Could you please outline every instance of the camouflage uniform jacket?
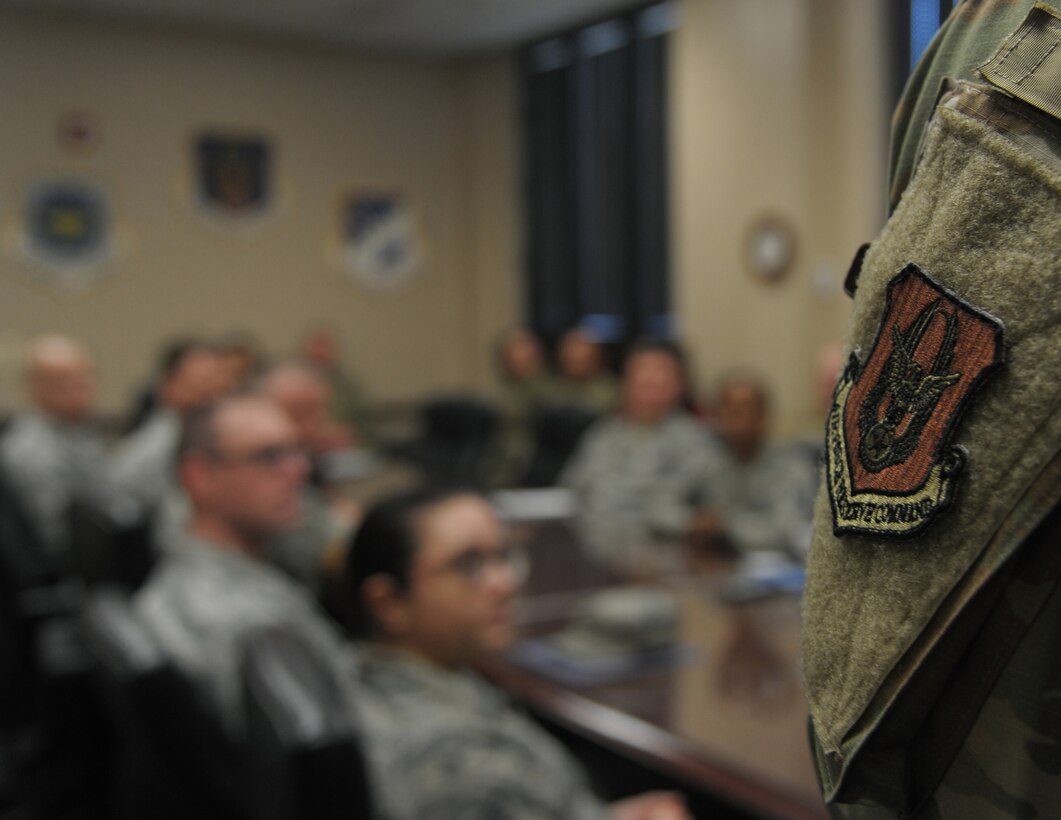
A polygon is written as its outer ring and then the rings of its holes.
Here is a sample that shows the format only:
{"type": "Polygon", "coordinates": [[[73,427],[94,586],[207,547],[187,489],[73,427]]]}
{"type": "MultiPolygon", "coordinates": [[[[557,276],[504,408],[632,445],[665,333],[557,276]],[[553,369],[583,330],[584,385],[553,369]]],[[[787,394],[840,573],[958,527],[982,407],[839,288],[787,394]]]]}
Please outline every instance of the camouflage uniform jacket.
{"type": "Polygon", "coordinates": [[[330,551],[342,545],[349,533],[347,528],[330,510],[327,500],[321,491],[311,486],[304,487],[300,499],[301,512],[298,521],[291,529],[277,534],[270,539],[266,551],[267,559],[275,566],[285,572],[316,595],[320,595],[324,586],[325,560],[330,551]]]}
{"type": "Polygon", "coordinates": [[[375,795],[386,820],[586,820],[605,817],[605,806],[592,794],[578,764],[560,744],[510,705],[503,694],[470,672],[445,670],[396,649],[370,645],[360,654],[358,700],[375,795]]]}
{"type": "Polygon", "coordinates": [[[534,446],[532,425],[535,411],[548,401],[553,387],[553,381],[549,375],[544,373],[522,380],[503,380],[493,392],[492,399],[499,410],[501,426],[499,463],[494,471],[494,483],[500,486],[511,485],[518,482],[527,466],[534,446]]]}
{"type": "Polygon", "coordinates": [[[601,372],[588,379],[578,381],[572,379],[556,377],[549,388],[547,397],[549,402],[556,405],[575,405],[602,415],[613,411],[618,403],[619,393],[619,385],[617,379],[609,373],[601,372]]]}
{"type": "Polygon", "coordinates": [[[561,479],[561,483],[575,492],[584,523],[597,532],[611,532],[631,537],[681,535],[688,526],[699,487],[710,461],[707,434],[685,413],[674,413],[655,425],[635,424],[617,415],[596,422],[586,433],[561,479]]]}
{"type": "Polygon", "coordinates": [[[1061,523],[1061,301],[1061,13],[1041,3],[986,0],[959,5],[914,74],[895,120],[894,212],[848,279],[858,287],[846,345],[852,356],[838,386],[827,426],[825,481],[818,496],[804,605],[804,667],[817,764],[826,798],[836,816],[946,818],[1061,817],[1061,655],[1057,651],[1061,617],[1061,523]]]}
{"type": "Polygon", "coordinates": [[[176,476],[176,457],[181,435],[181,420],[173,411],[159,408],[147,421],[119,443],[113,455],[113,473],[119,489],[149,508],[157,508],[177,485],[176,476]]]}
{"type": "Polygon", "coordinates": [[[45,548],[56,554],[64,552],[69,539],[67,513],[70,503],[76,497],[105,500],[109,497],[111,488],[108,459],[99,436],[88,427],[64,424],[36,414],[30,414],[16,419],[0,441],[0,461],[22,504],[29,514],[45,548]]]}
{"type": "Polygon", "coordinates": [[[721,443],[711,442],[712,455],[698,494],[700,505],[706,509],[717,511],[722,520],[724,533],[733,546],[743,552],[776,551],[801,557],[805,553],[810,524],[805,501],[816,483],[817,473],[806,456],[777,445],[765,445],[752,461],[743,464],[734,459],[729,449],[721,443]]]}
{"type": "Polygon", "coordinates": [[[209,707],[217,712],[230,732],[237,735],[242,723],[240,668],[242,656],[241,642],[260,627],[284,627],[305,638],[323,659],[334,659],[339,680],[347,674],[343,665],[352,657],[352,649],[343,646],[341,639],[305,590],[268,565],[236,551],[216,546],[186,533],[184,543],[166,553],[134,600],[138,612],[175,664],[195,684],[209,707]]]}

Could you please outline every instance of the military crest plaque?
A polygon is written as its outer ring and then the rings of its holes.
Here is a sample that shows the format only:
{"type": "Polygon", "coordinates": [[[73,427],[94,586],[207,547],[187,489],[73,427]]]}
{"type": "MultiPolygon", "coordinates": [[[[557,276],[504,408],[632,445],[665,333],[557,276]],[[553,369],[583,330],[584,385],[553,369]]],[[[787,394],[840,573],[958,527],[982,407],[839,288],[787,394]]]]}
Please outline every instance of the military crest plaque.
{"type": "Polygon", "coordinates": [[[272,168],[272,153],[269,143],[262,137],[232,137],[216,134],[205,134],[195,142],[195,180],[196,198],[200,207],[213,216],[233,223],[242,224],[255,221],[269,212],[273,199],[272,168]]]}
{"type": "Polygon", "coordinates": [[[100,185],[83,178],[67,177],[36,182],[29,187],[25,197],[20,244],[25,260],[35,263],[35,274],[56,287],[77,289],[89,285],[106,274],[106,266],[99,264],[111,257],[114,247],[112,224],[113,218],[107,194],[100,185]]]}
{"type": "Polygon", "coordinates": [[[377,288],[387,288],[403,283],[420,270],[423,260],[423,251],[417,228],[416,214],[404,195],[391,191],[364,191],[345,197],[340,206],[341,242],[340,258],[344,268],[364,284],[377,288]]]}

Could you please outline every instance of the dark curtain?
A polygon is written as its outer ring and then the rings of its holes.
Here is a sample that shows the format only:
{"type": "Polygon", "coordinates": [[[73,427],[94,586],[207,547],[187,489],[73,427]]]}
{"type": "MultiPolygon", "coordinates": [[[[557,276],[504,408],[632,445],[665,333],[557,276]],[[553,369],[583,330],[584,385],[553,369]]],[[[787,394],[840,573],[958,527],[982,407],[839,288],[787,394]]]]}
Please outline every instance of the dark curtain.
{"type": "Polygon", "coordinates": [[[664,3],[533,45],[525,53],[523,73],[529,324],[548,342],[579,322],[590,326],[602,340],[618,344],[643,335],[670,336],[669,255],[667,234],[666,96],[665,57],[671,9],[664,3]]]}

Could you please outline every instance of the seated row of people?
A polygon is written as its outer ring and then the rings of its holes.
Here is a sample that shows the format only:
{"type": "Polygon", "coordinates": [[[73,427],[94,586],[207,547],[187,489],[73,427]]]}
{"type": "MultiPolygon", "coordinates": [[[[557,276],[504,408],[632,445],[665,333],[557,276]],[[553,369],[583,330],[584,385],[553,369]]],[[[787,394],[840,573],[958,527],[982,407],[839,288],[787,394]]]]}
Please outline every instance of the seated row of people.
{"type": "MultiPolygon", "coordinates": [[[[75,498],[101,508],[134,502],[142,512],[155,516],[163,549],[172,534],[181,532],[188,507],[175,470],[178,445],[187,421],[200,409],[236,388],[222,353],[204,342],[183,342],[167,351],[164,368],[155,385],[153,407],[133,431],[109,450],[94,422],[95,378],[93,362],[83,347],[66,337],[50,336],[37,339],[28,350],[25,373],[30,410],[14,418],[0,439],[0,467],[35,526],[41,546],[60,559],[70,542],[68,511],[75,498]]],[[[292,421],[313,470],[326,453],[352,445],[353,432],[331,416],[329,384],[316,369],[292,359],[265,368],[241,388],[270,398],[292,421]]],[[[314,480],[303,487],[303,512],[296,526],[277,537],[271,549],[277,563],[314,588],[319,588],[322,563],[350,530],[358,512],[346,501],[328,499],[314,480]]]]}
{"type": "MultiPolygon", "coordinates": [[[[604,414],[582,439],[560,480],[575,492],[582,520],[606,540],[691,537],[703,543],[726,544],[741,550],[772,550],[798,554],[804,542],[817,476],[807,456],[767,444],[768,396],[752,376],[731,377],[723,387],[716,431],[710,433],[688,410],[687,381],[681,349],[665,342],[636,345],[628,355],[615,411],[604,414]]],[[[185,512],[174,470],[176,448],[185,419],[195,410],[233,387],[232,372],[215,349],[203,343],[185,343],[170,350],[155,390],[157,406],[136,430],[121,440],[110,457],[87,422],[93,407],[93,367],[88,355],[76,342],[49,336],[32,345],[26,372],[34,411],[15,420],[0,444],[0,460],[42,530],[42,540],[54,550],[63,541],[64,511],[74,493],[92,497],[120,496],[135,499],[147,510],[161,510],[162,530],[178,526],[185,512]]],[[[288,360],[265,370],[253,381],[253,389],[279,403],[296,425],[301,445],[314,457],[300,525],[275,542],[274,560],[315,589],[320,589],[322,563],[334,563],[343,536],[359,514],[348,502],[328,500],[319,489],[319,456],[357,443],[357,434],[330,414],[331,388],[321,370],[288,360]]],[[[567,335],[560,350],[576,350],[568,358],[585,362],[594,346],[581,332],[567,335]]],[[[313,361],[328,362],[328,344],[313,344],[324,349],[313,361]]],[[[564,453],[548,471],[557,476],[564,453]]]]}
{"type": "Polygon", "coordinates": [[[497,359],[500,381],[495,396],[502,418],[502,462],[498,471],[498,483],[517,484],[532,456],[534,415],[542,408],[553,405],[573,406],[598,416],[612,412],[619,395],[618,382],[605,366],[601,345],[584,329],[574,328],[562,336],[557,347],[556,370],[548,369],[542,342],[528,328],[518,327],[507,332],[498,343],[497,359]]]}
{"type": "MultiPolygon", "coordinates": [[[[326,411],[328,390],[319,374],[298,364],[281,364],[256,378],[251,392],[232,396],[210,348],[193,345],[183,350],[159,385],[159,409],[117,449],[112,462],[84,425],[91,407],[92,369],[88,355],[75,343],[55,338],[39,341],[31,353],[28,375],[38,413],[14,423],[3,443],[4,470],[16,476],[22,463],[52,452],[52,468],[36,486],[58,485],[62,491],[38,512],[41,523],[64,520],[60,510],[74,493],[129,494],[152,506],[177,496],[187,507],[170,515],[162,558],[137,597],[137,610],[182,670],[195,682],[231,732],[240,732],[238,669],[241,639],[257,627],[275,625],[294,631],[332,663],[350,693],[350,707],[367,731],[367,749],[383,809],[394,817],[469,816],[560,817],[603,816],[607,811],[561,748],[468,670],[477,658],[504,645],[511,635],[508,608],[518,580],[507,562],[500,527],[483,498],[464,493],[414,494],[370,512],[351,543],[322,500],[308,485],[312,452],[348,441],[326,411]],[[350,544],[345,566],[362,646],[354,646],[318,607],[319,571],[329,544],[350,544]]],[[[726,447],[714,447],[710,434],[680,407],[685,384],[680,353],[670,345],[650,344],[636,348],[626,362],[620,407],[591,430],[564,479],[581,500],[585,515],[619,531],[669,536],[691,533],[708,541],[738,542],[745,528],[762,537],[745,548],[786,548],[770,539],[793,528],[775,523],[768,505],[771,476],[782,475],[782,461],[764,460],[765,394],[748,381],[726,390],[734,421],[721,421],[726,447]],[[747,476],[737,491],[716,475],[727,458],[747,476]],[[727,500],[727,491],[751,501],[748,509],[727,500]]],[[[619,817],[684,816],[680,803],[670,795],[655,795],[612,807],[619,817]]],[[[28,502],[38,491],[24,473],[23,493],[28,502]]]]}
{"type": "Polygon", "coordinates": [[[501,526],[484,498],[459,491],[418,491],[384,502],[370,512],[351,543],[345,572],[358,616],[353,627],[361,642],[347,642],[301,586],[272,568],[264,561],[269,540],[298,519],[299,486],[309,468],[292,422],[270,399],[255,396],[225,398],[190,418],[180,449],[179,477],[191,503],[184,544],[167,554],[136,598],[136,606],[153,633],[235,734],[241,731],[238,668],[241,640],[260,627],[281,627],[300,636],[330,663],[362,731],[380,816],[394,818],[506,817],[519,818],[686,818],[680,799],[670,794],[650,794],[607,806],[592,793],[577,763],[552,739],[470,669],[477,659],[504,646],[512,635],[509,606],[517,585],[501,526]]]}
{"type": "Polygon", "coordinates": [[[619,409],[589,429],[560,481],[575,493],[581,517],[594,540],[627,542],[655,538],[689,538],[705,546],[735,549],[742,552],[774,550],[799,558],[805,550],[818,474],[804,453],[767,443],[769,400],[766,390],[753,376],[734,374],[723,383],[716,431],[708,432],[683,406],[686,382],[684,361],[680,349],[668,343],[644,343],[633,348],[626,361],[619,409]]]}

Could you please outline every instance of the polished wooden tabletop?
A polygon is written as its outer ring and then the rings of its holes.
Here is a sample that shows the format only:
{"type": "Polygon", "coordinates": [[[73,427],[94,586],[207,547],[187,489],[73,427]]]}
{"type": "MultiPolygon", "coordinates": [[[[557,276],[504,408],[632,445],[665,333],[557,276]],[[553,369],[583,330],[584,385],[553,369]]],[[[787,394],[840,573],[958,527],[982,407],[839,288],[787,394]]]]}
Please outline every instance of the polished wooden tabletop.
{"type": "Polygon", "coordinates": [[[727,594],[733,564],[716,556],[692,555],[679,545],[662,545],[642,567],[625,558],[621,565],[602,559],[600,549],[590,550],[570,524],[556,522],[517,526],[516,534],[529,553],[531,572],[516,609],[523,635],[544,636],[563,627],[593,592],[631,583],[660,586],[673,592],[678,603],[680,644],[686,648],[679,663],[616,682],[580,687],[560,684],[502,656],[485,665],[483,672],[543,717],[645,765],[663,770],[756,816],[787,818],[822,818],[827,816],[819,794],[807,741],[807,712],[799,674],[799,597],[781,594],[735,604],[727,594]]]}

